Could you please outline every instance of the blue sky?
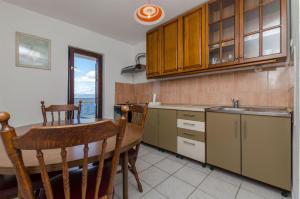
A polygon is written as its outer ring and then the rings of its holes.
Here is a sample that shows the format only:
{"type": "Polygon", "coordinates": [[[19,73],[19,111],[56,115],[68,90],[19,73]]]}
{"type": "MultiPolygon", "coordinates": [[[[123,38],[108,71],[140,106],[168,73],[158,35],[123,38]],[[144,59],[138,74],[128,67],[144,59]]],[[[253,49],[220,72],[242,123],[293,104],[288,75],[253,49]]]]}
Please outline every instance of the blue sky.
{"type": "Polygon", "coordinates": [[[74,91],[75,89],[75,95],[82,94],[95,94],[95,72],[96,60],[89,59],[78,56],[75,55],[74,62],[75,60],[75,74],[74,72],[75,78],[75,86],[74,91]]]}

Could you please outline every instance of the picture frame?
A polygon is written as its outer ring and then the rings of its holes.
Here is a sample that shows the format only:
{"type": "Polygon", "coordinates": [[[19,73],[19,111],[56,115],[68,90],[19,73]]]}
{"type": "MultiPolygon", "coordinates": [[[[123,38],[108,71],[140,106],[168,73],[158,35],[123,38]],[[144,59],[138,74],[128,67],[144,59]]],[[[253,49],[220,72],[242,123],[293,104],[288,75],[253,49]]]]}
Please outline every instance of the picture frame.
{"type": "Polygon", "coordinates": [[[16,66],[19,67],[36,68],[38,69],[51,70],[51,40],[36,36],[19,32],[16,32],[16,66]]]}

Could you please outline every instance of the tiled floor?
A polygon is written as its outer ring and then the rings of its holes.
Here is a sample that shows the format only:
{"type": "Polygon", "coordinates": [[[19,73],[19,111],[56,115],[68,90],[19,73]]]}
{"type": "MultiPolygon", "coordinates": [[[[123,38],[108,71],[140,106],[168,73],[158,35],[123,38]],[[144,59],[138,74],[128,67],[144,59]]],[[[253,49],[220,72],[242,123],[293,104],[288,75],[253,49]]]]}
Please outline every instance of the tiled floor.
{"type": "MultiPolygon", "coordinates": [[[[208,167],[204,168],[198,163],[192,160],[176,158],[174,154],[161,152],[156,149],[143,144],[140,149],[139,157],[137,163],[137,168],[144,189],[143,193],[138,192],[136,182],[132,174],[129,175],[129,199],[184,199],[188,198],[189,199],[278,199],[282,198],[280,190],[275,189],[255,182],[239,176],[216,169],[212,172],[208,167]]],[[[122,174],[118,174],[117,177],[115,191],[116,189],[115,199],[122,199],[122,174]]]]}

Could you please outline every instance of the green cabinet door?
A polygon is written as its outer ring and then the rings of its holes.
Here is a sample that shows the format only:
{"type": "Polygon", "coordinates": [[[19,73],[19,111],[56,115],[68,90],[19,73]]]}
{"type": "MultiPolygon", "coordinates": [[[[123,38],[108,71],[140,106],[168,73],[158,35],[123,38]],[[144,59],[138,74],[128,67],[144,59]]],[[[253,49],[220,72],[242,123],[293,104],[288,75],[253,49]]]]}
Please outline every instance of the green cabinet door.
{"type": "Polygon", "coordinates": [[[242,166],[242,173],[243,175],[289,191],[291,190],[291,119],[287,118],[264,116],[242,115],[242,166]]]}
{"type": "Polygon", "coordinates": [[[158,133],[158,139],[159,147],[166,150],[177,153],[177,123],[176,110],[169,110],[161,109],[159,110],[158,133]]]}
{"type": "Polygon", "coordinates": [[[241,157],[240,134],[240,114],[215,113],[211,112],[207,112],[206,122],[207,124],[206,132],[207,136],[206,140],[207,148],[207,162],[212,165],[217,166],[236,173],[241,173],[241,157]]]}
{"type": "Polygon", "coordinates": [[[158,109],[153,109],[149,108],[148,111],[145,123],[144,130],[143,142],[154,146],[158,146],[158,109]]]}

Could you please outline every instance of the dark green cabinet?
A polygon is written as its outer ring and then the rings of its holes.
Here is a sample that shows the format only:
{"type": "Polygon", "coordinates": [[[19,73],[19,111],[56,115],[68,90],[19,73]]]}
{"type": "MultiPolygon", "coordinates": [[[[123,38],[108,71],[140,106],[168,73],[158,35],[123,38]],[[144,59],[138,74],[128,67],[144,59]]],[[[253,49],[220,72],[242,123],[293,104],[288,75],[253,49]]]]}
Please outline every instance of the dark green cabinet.
{"type": "Polygon", "coordinates": [[[158,126],[158,146],[163,149],[173,152],[177,153],[177,121],[176,110],[170,110],[160,109],[158,113],[158,119],[159,117],[158,126]]]}
{"type": "Polygon", "coordinates": [[[158,146],[158,109],[149,109],[148,112],[145,123],[144,131],[143,142],[154,146],[158,146]]]}

